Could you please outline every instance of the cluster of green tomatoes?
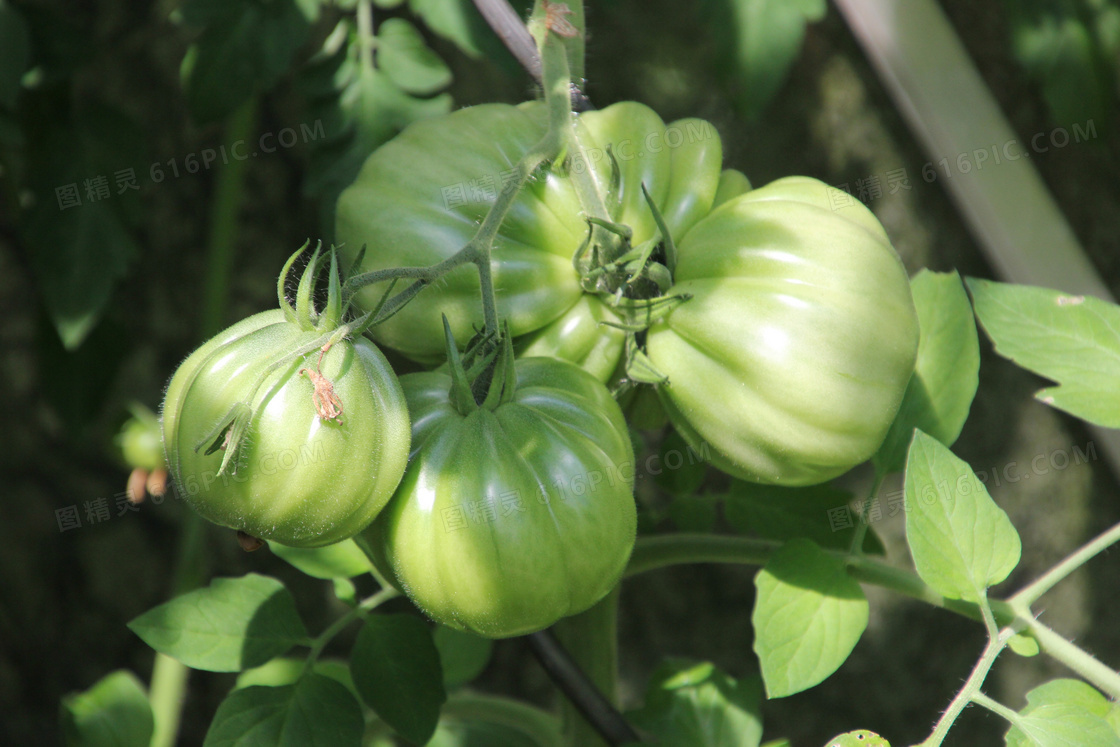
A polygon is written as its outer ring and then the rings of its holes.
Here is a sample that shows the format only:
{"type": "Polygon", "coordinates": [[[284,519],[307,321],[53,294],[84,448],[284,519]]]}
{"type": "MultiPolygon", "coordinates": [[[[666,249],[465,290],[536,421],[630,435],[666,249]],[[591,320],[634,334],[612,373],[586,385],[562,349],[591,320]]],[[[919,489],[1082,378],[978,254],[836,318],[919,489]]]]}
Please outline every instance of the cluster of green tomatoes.
{"type": "Polygon", "coordinates": [[[634,453],[624,408],[636,392],[652,392],[673,427],[720,470],[742,479],[791,486],[821,483],[868,459],[879,447],[898,409],[915,363],[919,331],[906,273],[878,220],[858,203],[838,210],[831,186],[796,176],[754,190],[742,173],[722,169],[721,142],[712,125],[696,118],[666,124],[645,105],[626,102],[578,115],[575,125],[581,148],[537,170],[523,186],[506,178],[546,131],[542,104],[476,106],[414,124],[372,155],[336,207],[338,251],[311,257],[290,303],[286,286],[295,256],[280,275],[279,308],[244,319],[206,343],[183,363],[167,388],[162,424],[169,467],[179,492],[206,518],[254,537],[305,548],[327,545],[359,534],[382,572],[434,620],[494,638],[529,633],[591,606],[618,583],[635,541],[634,453]],[[393,315],[364,331],[357,321],[377,314],[392,291],[387,280],[358,286],[346,280],[398,267],[424,268],[446,262],[471,241],[503,189],[520,188],[491,243],[491,280],[500,330],[485,323],[479,268],[463,263],[427,284],[393,315]],[[389,348],[431,370],[397,377],[378,346],[389,348]],[[608,216],[589,219],[576,178],[594,185],[608,216]],[[315,304],[315,287],[328,272],[326,304],[315,304]]]}

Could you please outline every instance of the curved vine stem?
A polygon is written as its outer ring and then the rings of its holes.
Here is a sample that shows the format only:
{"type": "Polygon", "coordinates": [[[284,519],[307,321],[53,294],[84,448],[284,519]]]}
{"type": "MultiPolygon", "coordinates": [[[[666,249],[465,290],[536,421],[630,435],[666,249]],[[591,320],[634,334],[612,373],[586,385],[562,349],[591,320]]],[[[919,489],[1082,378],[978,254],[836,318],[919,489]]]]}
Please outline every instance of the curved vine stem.
{"type": "Polygon", "coordinates": [[[400,592],[391,586],[387,586],[365,599],[336,620],[318,636],[312,641],[311,648],[304,665],[304,673],[309,672],[327,645],[343,630],[358,619],[363,619],[373,610],[382,604],[392,599],[400,596],[400,592]]]}

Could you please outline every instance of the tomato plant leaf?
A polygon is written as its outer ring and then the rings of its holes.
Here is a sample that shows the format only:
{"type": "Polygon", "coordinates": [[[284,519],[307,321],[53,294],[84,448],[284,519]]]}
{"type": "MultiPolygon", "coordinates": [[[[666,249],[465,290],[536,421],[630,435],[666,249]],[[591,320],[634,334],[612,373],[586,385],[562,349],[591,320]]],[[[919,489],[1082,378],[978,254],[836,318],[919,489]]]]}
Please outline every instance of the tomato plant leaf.
{"type": "Polygon", "coordinates": [[[298,548],[287,546],[274,542],[268,542],[272,552],[309,576],[322,579],[350,578],[370,572],[372,567],[368,558],[357,546],[351,538],[337,543],[317,548],[298,548]]]}
{"type": "Polygon", "coordinates": [[[439,654],[428,626],[416,616],[400,614],[380,614],[369,617],[361,630],[352,650],[351,671],[354,683],[363,700],[393,729],[408,740],[421,744],[425,744],[435,731],[441,707],[446,699],[439,654]]]}
{"type": "Polygon", "coordinates": [[[382,23],[377,32],[377,65],[400,90],[417,95],[430,95],[448,86],[452,79],[451,71],[439,56],[428,47],[418,30],[408,21],[398,18],[390,18],[382,23]]]}
{"type": "Polygon", "coordinates": [[[255,94],[270,90],[290,66],[296,52],[305,42],[318,13],[318,3],[311,0],[274,0],[264,3],[251,0],[217,3],[207,0],[191,0],[184,5],[183,16],[188,23],[206,25],[203,33],[184,58],[182,72],[188,106],[197,121],[207,123],[222,119],[255,94]]]}
{"type": "Polygon", "coordinates": [[[1005,579],[1018,563],[1021,551],[1020,537],[1006,514],[990,497],[985,487],[967,465],[936,439],[916,430],[910,449],[905,474],[906,535],[917,572],[924,581],[945,597],[983,603],[987,588],[1005,579]]]}
{"type": "Polygon", "coordinates": [[[1081,747],[1086,744],[1098,747],[1118,747],[1120,739],[1103,717],[1092,713],[1082,706],[1068,703],[1052,703],[1033,708],[1029,713],[1017,719],[1005,737],[1008,747],[1081,747]]]}
{"type": "Polygon", "coordinates": [[[279,687],[253,686],[232,691],[219,706],[205,738],[204,747],[337,747],[360,744],[365,727],[361,706],[347,688],[332,678],[309,672],[294,684],[279,687]]]}
{"type": "Polygon", "coordinates": [[[757,593],[752,619],[755,634],[754,649],[761,662],[763,678],[769,698],[785,697],[812,687],[830,676],[848,657],[868,624],[869,605],[859,584],[849,576],[842,560],[827,553],[810,540],[799,538],[790,541],[774,554],[755,579],[757,593]]]}
{"type": "Polygon", "coordinates": [[[648,685],[644,706],[627,714],[634,725],[657,735],[659,745],[666,747],[689,747],[700,744],[715,747],[758,747],[762,734],[761,700],[762,690],[760,679],[756,674],[736,680],[710,663],[668,658],[653,674],[648,685]]]}
{"type": "Polygon", "coordinates": [[[0,0],[0,107],[14,108],[21,84],[22,77],[30,60],[30,38],[27,25],[19,11],[5,0],[0,0]]]}
{"type": "Polygon", "coordinates": [[[774,2],[770,0],[731,0],[730,7],[733,16],[730,27],[735,35],[734,51],[735,67],[735,102],[743,116],[752,117],[758,115],[769,102],[784,81],[789,69],[799,52],[807,23],[822,19],[826,11],[825,0],[796,0],[792,2],[774,2]]]}
{"type": "Polygon", "coordinates": [[[409,0],[409,7],[435,34],[452,42],[465,54],[476,59],[482,57],[487,49],[486,37],[492,35],[487,24],[477,11],[470,0],[409,0]]]}
{"type": "Polygon", "coordinates": [[[142,154],[137,145],[144,140],[134,121],[108,106],[92,104],[75,114],[47,100],[45,95],[29,98],[23,132],[27,133],[30,158],[26,168],[34,201],[25,216],[22,235],[30,249],[47,310],[66,351],[75,351],[96,326],[118,280],[126,274],[130,262],[139,252],[129,228],[141,207],[135,190],[120,185],[138,182],[138,167],[142,154]]]}
{"type": "Polygon", "coordinates": [[[898,471],[904,467],[909,444],[915,426],[950,447],[956,441],[967,418],[978,385],[979,349],[976,327],[969,300],[957,272],[935,273],[923,269],[911,281],[911,288],[918,315],[921,333],[915,372],[910,379],[899,411],[874,460],[877,469],[884,473],[898,471]]]}
{"type": "Polygon", "coordinates": [[[1102,693],[1080,680],[1062,678],[1047,682],[1031,690],[1026,696],[1028,703],[1020,712],[1027,724],[1017,723],[1010,728],[1005,737],[1007,747],[1029,747],[1040,743],[1043,747],[1087,744],[1115,747],[1120,744],[1120,725],[1110,720],[1115,707],[1102,693]]]}
{"type": "MultiPolygon", "coordinates": [[[[792,488],[766,485],[733,480],[729,492],[723,496],[724,517],[736,531],[756,534],[766,539],[788,540],[799,536],[811,539],[822,548],[845,550],[851,546],[856,524],[859,520],[857,511],[849,506],[853,496],[848,492],[825,484],[807,487],[792,488]]],[[[880,554],[886,551],[875,533],[870,531],[865,535],[864,552],[880,554]]]]}
{"type": "Polygon", "coordinates": [[[333,234],[334,204],[340,192],[354,180],[369,154],[413,121],[450,112],[452,101],[447,93],[428,98],[417,98],[400,89],[388,73],[375,67],[370,56],[363,54],[354,24],[344,17],[328,38],[320,52],[299,74],[298,85],[307,101],[308,118],[315,122],[314,131],[323,135],[309,142],[311,157],[303,189],[305,194],[320,199],[323,227],[327,235],[333,234]]]}
{"type": "Polygon", "coordinates": [[[493,645],[493,641],[466,631],[461,631],[442,625],[437,625],[433,634],[433,639],[439,654],[445,687],[452,688],[472,681],[485,669],[489,662],[493,645]]]}
{"type": "MultiPolygon", "coordinates": [[[[294,657],[277,657],[260,666],[240,672],[235,682],[234,689],[240,689],[255,686],[275,687],[296,684],[304,674],[306,659],[294,657]]],[[[341,660],[319,658],[312,666],[312,672],[330,678],[345,686],[357,699],[358,695],[350,676],[349,663],[341,660]]]]}
{"type": "Polygon", "coordinates": [[[216,578],[208,587],[186,593],[139,616],[128,623],[128,627],[154,649],[177,659],[192,668],[210,671],[233,672],[260,665],[284,653],[294,645],[307,643],[308,635],[295,607],[294,599],[281,582],[274,578],[255,574],[248,574],[238,578],[216,578]]]}
{"type": "Polygon", "coordinates": [[[1120,369],[1120,307],[1093,297],[1072,296],[1055,290],[967,278],[977,317],[994,343],[996,352],[1030,371],[1057,382],[1058,386],[1042,389],[1034,395],[1045,403],[1093,423],[1112,428],[1120,427],[1120,389],[1115,385],[1120,369]]]}
{"type": "Polygon", "coordinates": [[[1116,105],[1116,72],[1115,61],[1120,53],[1117,36],[1106,30],[1120,23],[1120,8],[1113,2],[1071,2],[1067,0],[1008,0],[1003,3],[1008,15],[1012,54],[1040,88],[1050,110],[1052,122],[1067,126],[1077,123],[1110,121],[1116,105]]]}
{"type": "Polygon", "coordinates": [[[117,670],[105,676],[86,691],[66,696],[61,702],[60,715],[62,728],[67,744],[85,747],[148,747],[154,727],[154,721],[147,695],[142,684],[131,671],[117,670]]]}

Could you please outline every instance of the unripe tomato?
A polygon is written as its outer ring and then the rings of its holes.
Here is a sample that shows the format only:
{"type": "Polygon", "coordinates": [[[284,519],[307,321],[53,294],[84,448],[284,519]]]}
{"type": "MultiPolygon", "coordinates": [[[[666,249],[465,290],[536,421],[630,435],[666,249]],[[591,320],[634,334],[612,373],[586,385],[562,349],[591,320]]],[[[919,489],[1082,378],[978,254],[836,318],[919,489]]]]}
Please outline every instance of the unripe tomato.
{"type": "Polygon", "coordinates": [[[584,611],[603,597],[618,581],[631,553],[636,533],[636,508],[632,495],[634,455],[622,412],[604,385],[573,364],[546,358],[520,358],[516,363],[517,388],[511,399],[490,410],[483,406],[463,415],[452,402],[452,377],[444,372],[413,373],[400,378],[413,418],[413,455],[395,497],[365,533],[407,595],[435,621],[497,639],[541,630],[562,617],[584,611]]]}
{"type": "Polygon", "coordinates": [[[207,519],[256,537],[298,547],[317,547],[349,538],[368,525],[391,496],[406,466],[410,435],[408,412],[398,380],[377,346],[363,339],[338,341],[320,357],[317,350],[268,372],[274,362],[322,334],[287,320],[281,309],[256,314],[227,329],[195,351],[177,370],[167,390],[162,415],[163,436],[170,470],[179,494],[207,519]],[[240,402],[254,413],[231,468],[222,473],[223,449],[207,454],[214,432],[240,402]],[[316,387],[311,372],[326,378],[336,407],[322,407],[330,391],[316,387]]]}
{"type": "Polygon", "coordinates": [[[652,364],[669,379],[658,390],[673,424],[695,449],[710,447],[714,464],[731,475],[764,483],[802,485],[823,482],[870,458],[880,445],[900,405],[915,363],[919,330],[906,272],[877,219],[860,204],[833,210],[829,186],[810,178],[789,177],[730,199],[694,226],[680,241],[672,295],[692,295],[647,331],[647,351],[652,364]]]}
{"type": "MultiPolygon", "coordinates": [[[[336,239],[350,259],[366,244],[363,272],[398,266],[428,266],[451,256],[470,241],[502,190],[508,187],[518,161],[546,134],[546,111],[538,102],[515,106],[496,104],[475,106],[413,124],[370,156],[355,182],[343,192],[338,201],[336,239]]],[[[694,118],[666,124],[649,107],[633,102],[624,102],[579,115],[577,125],[584,151],[569,154],[568,171],[590,170],[616,220],[631,226],[635,245],[654,236],[657,227],[640,189],[643,182],[674,236],[681,235],[710,209],[720,180],[721,142],[711,124],[694,118]],[[612,158],[618,169],[618,186],[612,190],[612,158]]],[[[538,173],[520,192],[493,242],[492,268],[499,315],[507,320],[515,337],[532,333],[558,321],[584,296],[572,259],[587,234],[587,223],[571,179],[554,167],[538,173]]],[[[456,339],[468,339],[482,321],[478,275],[474,266],[462,266],[440,278],[393,318],[371,330],[375,340],[428,365],[443,359],[444,341],[441,314],[446,314],[456,339]]],[[[534,352],[564,358],[572,345],[563,339],[564,322],[535,343],[534,352]]],[[[363,288],[357,299],[367,310],[380,300],[384,283],[363,288]]],[[[598,372],[615,367],[598,354],[589,363],[598,372]]],[[[619,358],[622,347],[611,344],[599,352],[619,358]]]]}

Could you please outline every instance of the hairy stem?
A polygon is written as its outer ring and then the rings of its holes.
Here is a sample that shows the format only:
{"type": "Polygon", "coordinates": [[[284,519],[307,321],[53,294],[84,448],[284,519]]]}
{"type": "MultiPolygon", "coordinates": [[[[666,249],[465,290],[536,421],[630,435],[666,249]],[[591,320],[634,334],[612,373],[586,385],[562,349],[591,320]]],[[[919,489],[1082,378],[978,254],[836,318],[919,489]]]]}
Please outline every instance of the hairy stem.
{"type": "Polygon", "coordinates": [[[1012,596],[1009,600],[1012,604],[1028,608],[1054,586],[1095,556],[1120,540],[1120,524],[1117,524],[1081,547],[1047,572],[1012,596]]]}
{"type": "Polygon", "coordinates": [[[940,747],[953,724],[960,714],[978,693],[991,667],[1009,640],[1015,633],[1011,628],[1006,628],[992,637],[965,684],[957,694],[939,720],[930,736],[915,747],[940,747]]]}
{"type": "Polygon", "coordinates": [[[356,620],[365,618],[369,612],[386,602],[400,596],[400,592],[388,585],[362,601],[336,620],[318,636],[313,640],[310,651],[304,665],[304,672],[309,672],[327,645],[343,630],[356,620]]]}

